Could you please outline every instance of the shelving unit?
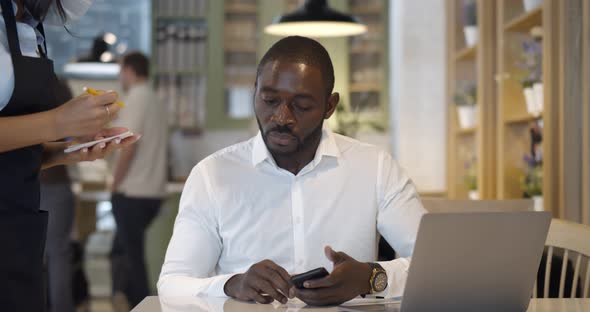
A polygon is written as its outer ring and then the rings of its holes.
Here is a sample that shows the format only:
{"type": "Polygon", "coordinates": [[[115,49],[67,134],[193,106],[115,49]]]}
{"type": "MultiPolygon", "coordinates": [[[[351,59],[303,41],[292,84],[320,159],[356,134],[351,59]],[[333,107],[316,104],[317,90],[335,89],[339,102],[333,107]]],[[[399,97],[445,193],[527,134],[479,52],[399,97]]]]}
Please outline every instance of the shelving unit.
{"type": "MultiPolygon", "coordinates": [[[[522,198],[524,193],[521,186],[522,180],[526,174],[527,164],[522,158],[531,153],[531,143],[530,128],[536,124],[543,124],[544,115],[535,116],[527,112],[523,89],[518,79],[523,75],[523,68],[518,64],[522,62],[522,45],[525,40],[532,40],[531,30],[536,27],[543,28],[543,38],[548,30],[557,27],[543,20],[544,9],[543,5],[528,12],[524,10],[522,1],[514,1],[504,0],[498,2],[498,20],[501,30],[498,35],[498,126],[498,199],[505,199],[522,198]]],[[[545,79],[543,87],[551,92],[555,89],[558,79],[545,79]]],[[[556,52],[554,48],[550,48],[546,45],[542,48],[543,58],[556,52]]],[[[543,64],[543,77],[547,76],[548,68],[551,64],[543,64]]],[[[544,163],[550,160],[544,152],[544,163]]],[[[546,105],[552,105],[549,101],[545,101],[546,105]]]]}
{"type": "Polygon", "coordinates": [[[258,35],[259,25],[258,24],[257,14],[258,0],[226,0],[224,12],[224,56],[225,60],[224,69],[224,84],[225,106],[226,112],[229,117],[235,119],[246,119],[250,118],[254,115],[252,101],[254,90],[254,82],[256,77],[258,35]]]}
{"type": "Polygon", "coordinates": [[[545,210],[553,212],[554,216],[579,221],[590,222],[590,204],[587,188],[590,175],[587,163],[588,151],[582,148],[580,142],[589,141],[588,111],[582,103],[589,100],[587,88],[590,68],[587,53],[590,40],[585,37],[590,31],[589,20],[590,4],[581,0],[543,0],[541,5],[526,12],[521,0],[477,1],[478,8],[480,40],[476,47],[468,48],[463,44],[459,17],[461,0],[448,1],[448,98],[451,99],[456,81],[474,75],[477,79],[480,123],[473,129],[458,129],[454,104],[449,103],[448,172],[448,195],[452,198],[465,197],[461,151],[475,150],[478,158],[478,184],[481,198],[507,199],[522,198],[524,194],[520,184],[528,168],[523,156],[531,153],[531,128],[542,128],[543,180],[543,205],[545,210]],[[542,37],[543,112],[535,115],[528,113],[520,79],[524,76],[523,61],[523,41],[532,39],[531,31],[534,27],[542,37]],[[585,180],[579,169],[585,167],[585,180]],[[586,181],[586,189],[580,186],[580,181],[586,181]]]}
{"type": "Polygon", "coordinates": [[[152,4],[152,53],[151,76],[160,101],[169,109],[167,119],[169,127],[173,129],[180,129],[188,133],[199,132],[204,125],[207,93],[207,48],[208,0],[193,0],[189,1],[167,0],[154,0],[152,4]]]}
{"type": "Polygon", "coordinates": [[[495,52],[493,48],[488,48],[495,39],[496,28],[495,17],[495,8],[492,1],[480,0],[476,1],[478,42],[472,46],[467,46],[463,30],[464,25],[462,14],[464,1],[460,0],[447,1],[447,35],[448,49],[447,58],[448,144],[447,165],[448,169],[447,192],[448,197],[454,199],[463,199],[468,198],[469,190],[465,180],[469,170],[468,166],[476,166],[477,176],[477,192],[480,199],[490,199],[495,197],[495,138],[496,124],[495,101],[495,84],[492,79],[495,65],[495,52]],[[453,96],[458,86],[463,81],[468,81],[476,84],[477,94],[477,123],[475,127],[464,129],[460,127],[457,114],[457,107],[453,100],[453,96]]]}
{"type": "Polygon", "coordinates": [[[388,22],[388,0],[372,0],[368,1],[350,0],[348,3],[349,13],[356,17],[369,28],[367,33],[349,38],[349,64],[350,80],[349,85],[350,103],[342,103],[360,114],[359,119],[381,125],[383,128],[387,128],[388,95],[387,74],[388,59],[387,54],[388,38],[387,34],[388,22]]]}

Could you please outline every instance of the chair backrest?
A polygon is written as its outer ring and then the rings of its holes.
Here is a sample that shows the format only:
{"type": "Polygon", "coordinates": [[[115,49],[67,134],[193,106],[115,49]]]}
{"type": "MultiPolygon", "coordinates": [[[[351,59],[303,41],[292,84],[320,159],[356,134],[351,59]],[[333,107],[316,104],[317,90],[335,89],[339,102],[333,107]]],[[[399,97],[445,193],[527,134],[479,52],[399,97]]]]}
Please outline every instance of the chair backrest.
{"type": "Polygon", "coordinates": [[[487,212],[504,211],[509,212],[524,211],[533,211],[534,204],[532,200],[528,199],[500,200],[459,200],[437,199],[422,199],[422,202],[426,210],[431,213],[467,212],[487,212]]]}
{"type": "MultiPolygon", "coordinates": [[[[546,242],[547,252],[544,273],[544,277],[543,298],[549,298],[551,268],[553,256],[557,249],[563,250],[563,258],[559,283],[559,290],[558,297],[563,299],[566,280],[566,274],[570,256],[575,259],[574,270],[571,291],[568,297],[575,298],[578,287],[579,278],[581,275],[583,264],[586,268],[585,277],[583,280],[584,285],[581,293],[581,297],[588,297],[588,292],[590,285],[590,226],[558,219],[553,219],[551,223],[546,242]]],[[[535,283],[533,294],[534,299],[537,295],[537,283],[535,283]]]]}

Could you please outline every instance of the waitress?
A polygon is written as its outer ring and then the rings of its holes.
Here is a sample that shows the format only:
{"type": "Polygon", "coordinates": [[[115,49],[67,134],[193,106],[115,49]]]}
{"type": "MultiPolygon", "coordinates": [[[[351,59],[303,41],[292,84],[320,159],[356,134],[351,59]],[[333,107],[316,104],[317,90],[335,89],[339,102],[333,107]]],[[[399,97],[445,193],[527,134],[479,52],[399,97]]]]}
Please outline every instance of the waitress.
{"type": "Polygon", "coordinates": [[[55,142],[66,137],[74,137],[78,143],[125,132],[125,128],[105,129],[106,124],[115,117],[119,108],[115,103],[118,94],[110,92],[95,96],[82,95],[66,103],[58,103],[55,95],[56,79],[52,61],[47,58],[44,33],[42,21],[58,21],[63,25],[80,17],[90,6],[90,0],[0,0],[2,15],[0,22],[0,251],[0,306],[3,311],[45,311],[45,305],[42,273],[44,249],[47,225],[47,212],[39,211],[40,186],[38,176],[42,168],[102,158],[114,150],[134,143],[139,137],[134,136],[122,141],[99,145],[70,154],[62,153],[68,143],[55,142]]]}

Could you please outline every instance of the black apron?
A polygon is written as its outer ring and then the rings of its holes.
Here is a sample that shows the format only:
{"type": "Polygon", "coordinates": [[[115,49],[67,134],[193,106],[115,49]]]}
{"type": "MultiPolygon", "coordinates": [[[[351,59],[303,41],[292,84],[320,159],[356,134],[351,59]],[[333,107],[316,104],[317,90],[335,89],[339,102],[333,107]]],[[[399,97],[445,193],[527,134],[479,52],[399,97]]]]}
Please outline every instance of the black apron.
{"type": "MultiPolygon", "coordinates": [[[[45,311],[45,289],[43,283],[43,257],[47,227],[47,212],[39,211],[40,186],[39,179],[42,157],[42,145],[36,145],[0,153],[0,253],[0,311],[45,311]]],[[[36,113],[52,109],[58,105],[54,92],[56,80],[52,61],[47,58],[44,51],[39,47],[41,58],[28,57],[21,54],[15,18],[11,0],[0,0],[14,72],[15,81],[13,94],[7,105],[0,112],[0,117],[17,116],[36,113]]],[[[37,29],[44,35],[43,28],[40,23],[37,29]]]]}

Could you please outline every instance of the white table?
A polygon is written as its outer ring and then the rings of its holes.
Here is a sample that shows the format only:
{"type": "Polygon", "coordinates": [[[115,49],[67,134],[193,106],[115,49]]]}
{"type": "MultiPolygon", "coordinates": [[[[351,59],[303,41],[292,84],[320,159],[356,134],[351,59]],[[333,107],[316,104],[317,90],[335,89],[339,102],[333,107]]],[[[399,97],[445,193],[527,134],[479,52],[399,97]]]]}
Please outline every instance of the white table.
{"type": "MultiPolygon", "coordinates": [[[[169,298],[159,298],[155,296],[146,298],[137,306],[130,312],[232,312],[258,312],[297,311],[301,309],[304,311],[319,311],[326,312],[341,311],[340,307],[315,308],[305,307],[303,310],[304,304],[295,302],[284,305],[276,303],[266,305],[242,302],[231,299],[217,298],[189,298],[185,297],[169,298]]],[[[586,312],[590,311],[590,299],[532,299],[527,312],[586,312]]],[[[393,304],[391,311],[398,311],[399,305],[393,304]]]]}

